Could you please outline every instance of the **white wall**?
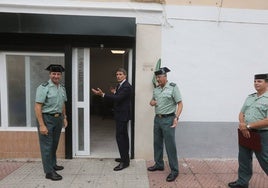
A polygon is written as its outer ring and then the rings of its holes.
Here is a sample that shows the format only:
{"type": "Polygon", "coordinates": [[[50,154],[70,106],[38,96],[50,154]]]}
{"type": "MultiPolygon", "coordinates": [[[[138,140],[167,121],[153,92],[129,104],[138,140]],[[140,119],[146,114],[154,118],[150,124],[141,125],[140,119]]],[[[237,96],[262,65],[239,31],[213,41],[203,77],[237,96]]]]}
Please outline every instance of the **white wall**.
{"type": "Polygon", "coordinates": [[[243,103],[248,94],[255,92],[253,85],[254,74],[259,73],[268,73],[268,55],[267,51],[268,47],[268,11],[253,11],[238,9],[223,9],[199,7],[166,6],[167,17],[165,26],[162,27],[162,66],[166,66],[172,69],[168,76],[169,81],[174,81],[179,85],[183,98],[184,106],[181,121],[197,121],[234,122],[238,120],[238,114],[243,103]]]}

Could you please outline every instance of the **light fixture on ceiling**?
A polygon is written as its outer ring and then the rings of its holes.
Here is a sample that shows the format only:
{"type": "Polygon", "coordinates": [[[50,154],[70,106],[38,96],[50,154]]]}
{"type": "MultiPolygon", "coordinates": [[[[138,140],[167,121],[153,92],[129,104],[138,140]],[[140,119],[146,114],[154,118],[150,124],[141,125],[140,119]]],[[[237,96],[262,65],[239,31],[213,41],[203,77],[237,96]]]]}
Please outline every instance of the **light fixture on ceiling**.
{"type": "Polygon", "coordinates": [[[114,54],[124,54],[125,52],[125,50],[112,50],[110,51],[114,54]]]}

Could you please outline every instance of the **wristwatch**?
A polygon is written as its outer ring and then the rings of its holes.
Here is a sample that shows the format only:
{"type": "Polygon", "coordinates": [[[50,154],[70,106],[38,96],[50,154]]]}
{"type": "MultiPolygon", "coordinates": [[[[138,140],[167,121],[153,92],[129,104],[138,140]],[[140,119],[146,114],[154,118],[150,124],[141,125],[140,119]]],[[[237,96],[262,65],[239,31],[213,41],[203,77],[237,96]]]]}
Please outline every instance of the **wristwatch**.
{"type": "Polygon", "coordinates": [[[246,126],[247,129],[251,129],[251,127],[248,123],[246,126]]]}

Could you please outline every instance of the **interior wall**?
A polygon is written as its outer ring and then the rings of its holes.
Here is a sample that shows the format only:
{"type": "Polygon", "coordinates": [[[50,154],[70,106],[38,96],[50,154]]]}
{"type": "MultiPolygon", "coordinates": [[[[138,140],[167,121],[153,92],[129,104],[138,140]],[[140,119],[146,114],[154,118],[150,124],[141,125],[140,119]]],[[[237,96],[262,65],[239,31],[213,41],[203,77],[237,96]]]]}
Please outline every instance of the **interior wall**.
{"type": "Polygon", "coordinates": [[[109,51],[112,49],[106,48],[103,49],[99,48],[98,49],[94,48],[96,49],[91,49],[90,54],[90,87],[93,88],[100,88],[105,92],[109,92],[110,85],[111,86],[116,86],[117,82],[115,74],[116,69],[123,66],[124,65],[123,58],[124,55],[117,54],[113,54],[109,51]]]}

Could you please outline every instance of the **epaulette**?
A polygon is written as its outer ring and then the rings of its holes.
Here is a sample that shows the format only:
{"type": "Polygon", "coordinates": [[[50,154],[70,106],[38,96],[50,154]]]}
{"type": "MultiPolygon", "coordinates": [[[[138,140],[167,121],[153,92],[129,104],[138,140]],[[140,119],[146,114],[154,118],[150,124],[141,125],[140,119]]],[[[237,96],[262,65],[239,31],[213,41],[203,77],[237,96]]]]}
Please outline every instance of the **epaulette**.
{"type": "Polygon", "coordinates": [[[170,86],[175,87],[176,85],[176,84],[172,82],[171,81],[170,86]]]}
{"type": "Polygon", "coordinates": [[[45,87],[46,87],[49,83],[50,82],[46,82],[41,85],[45,87]]]}
{"type": "Polygon", "coordinates": [[[248,96],[253,96],[257,93],[256,92],[251,94],[248,96]]]}

